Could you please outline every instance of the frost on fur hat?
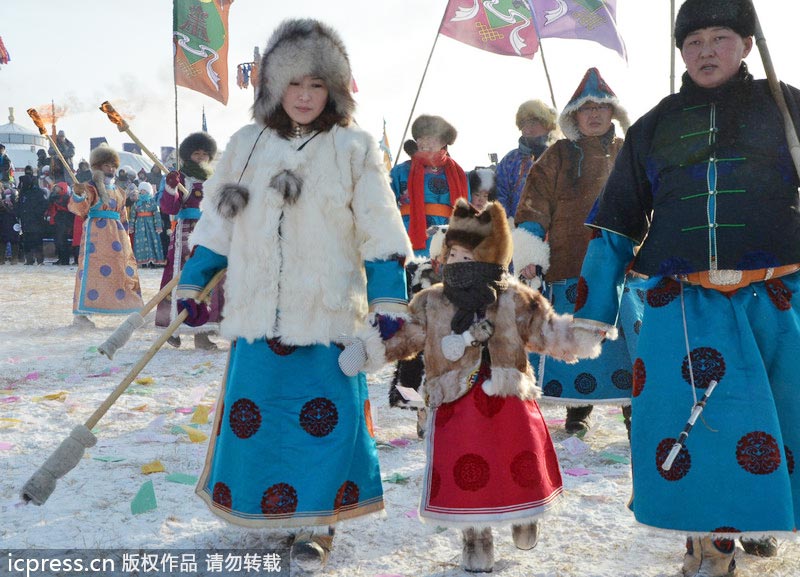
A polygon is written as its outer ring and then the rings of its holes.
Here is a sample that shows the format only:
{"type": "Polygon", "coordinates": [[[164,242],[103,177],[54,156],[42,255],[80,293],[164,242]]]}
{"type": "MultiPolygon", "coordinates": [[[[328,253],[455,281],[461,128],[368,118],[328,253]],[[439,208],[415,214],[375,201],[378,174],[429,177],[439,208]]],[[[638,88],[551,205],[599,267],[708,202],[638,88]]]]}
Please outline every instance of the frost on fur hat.
{"type": "Polygon", "coordinates": [[[612,119],[616,119],[625,133],[631,124],[626,111],[620,104],[618,98],[601,76],[597,68],[592,67],[587,70],[581,82],[571,98],[560,114],[559,124],[564,135],[570,140],[575,141],[581,138],[576,116],[577,110],[585,103],[590,101],[600,104],[611,104],[613,109],[612,119]]]}
{"type": "Polygon", "coordinates": [[[179,157],[183,162],[191,160],[192,153],[200,150],[206,152],[212,161],[216,155],[217,149],[216,141],[207,132],[196,132],[189,135],[183,140],[179,146],[179,157]]]}
{"type": "Polygon", "coordinates": [[[534,119],[539,121],[545,129],[549,132],[553,131],[556,127],[557,111],[540,100],[528,100],[520,105],[516,114],[516,127],[521,130],[523,121],[529,119],[534,119]]]}
{"type": "Polygon", "coordinates": [[[328,98],[334,105],[337,112],[350,120],[356,107],[351,92],[351,71],[349,58],[339,34],[330,27],[314,19],[290,19],[281,23],[269,39],[260,63],[257,95],[253,108],[253,115],[256,120],[264,123],[280,106],[284,94],[291,81],[307,76],[317,77],[325,80],[329,93],[328,98]]]}
{"type": "Polygon", "coordinates": [[[744,38],[755,35],[755,11],[751,0],[686,0],[681,6],[676,18],[674,34],[677,48],[681,49],[686,37],[691,33],[702,28],[715,27],[728,27],[744,38]]]}
{"type": "Polygon", "coordinates": [[[105,143],[98,146],[91,151],[89,160],[91,168],[99,169],[103,163],[110,162],[115,168],[115,169],[119,167],[120,161],[118,153],[105,143]]]}
{"type": "Polygon", "coordinates": [[[411,128],[412,132],[412,136],[414,140],[419,140],[419,138],[426,136],[431,136],[438,137],[443,141],[445,145],[451,145],[455,142],[457,135],[456,129],[442,117],[431,115],[420,115],[413,123],[411,128]]]}
{"type": "Polygon", "coordinates": [[[502,205],[496,202],[489,202],[484,210],[479,212],[461,197],[456,203],[445,237],[445,244],[448,248],[454,245],[459,245],[472,250],[474,260],[478,262],[492,263],[507,267],[512,259],[513,248],[508,220],[502,205]]]}

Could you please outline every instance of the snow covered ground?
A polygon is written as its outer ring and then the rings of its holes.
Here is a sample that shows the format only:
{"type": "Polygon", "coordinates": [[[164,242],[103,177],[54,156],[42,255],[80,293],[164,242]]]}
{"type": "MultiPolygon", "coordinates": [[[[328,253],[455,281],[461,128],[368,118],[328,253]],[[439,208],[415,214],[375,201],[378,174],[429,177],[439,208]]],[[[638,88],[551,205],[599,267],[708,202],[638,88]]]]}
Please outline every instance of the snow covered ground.
{"type": "MultiPolygon", "coordinates": [[[[171,481],[176,473],[198,477],[205,459],[206,442],[192,442],[183,426],[189,425],[198,406],[214,407],[229,345],[218,338],[221,351],[195,351],[189,337],[180,349],[162,348],[94,430],[99,440],[76,468],[61,479],[49,500],[42,507],[20,503],[20,489],[76,424],[83,423],[117,385],[159,335],[150,321],[110,360],[95,351],[125,317],[96,317],[97,329],[77,329],[70,325],[75,267],[0,266],[0,505],[0,548],[140,548],[222,549],[242,547],[249,534],[216,519],[194,494],[194,486],[171,481]],[[130,504],[146,482],[152,481],[158,508],[134,515],[130,504]],[[166,471],[145,475],[141,466],[158,460],[166,471]]],[[[679,534],[665,535],[636,524],[625,505],[630,495],[629,449],[620,411],[616,406],[595,409],[595,428],[582,442],[567,437],[562,431],[563,408],[543,406],[562,465],[565,487],[563,506],[544,523],[538,547],[526,552],[514,549],[508,528],[495,528],[496,561],[494,574],[507,577],[679,577],[684,538],[679,534]]],[[[466,575],[460,568],[460,536],[456,530],[421,524],[415,515],[423,470],[423,443],[416,438],[415,419],[410,412],[388,408],[387,390],[391,369],[370,378],[374,416],[385,483],[386,516],[355,521],[338,527],[333,558],[321,575],[341,577],[452,577],[466,575]]],[[[737,548],[738,576],[800,576],[800,544],[781,540],[779,558],[765,560],[749,557],[737,548]]],[[[140,270],[145,301],[157,292],[162,270],[140,270]]],[[[211,422],[197,426],[198,431],[209,434],[211,422]]]]}

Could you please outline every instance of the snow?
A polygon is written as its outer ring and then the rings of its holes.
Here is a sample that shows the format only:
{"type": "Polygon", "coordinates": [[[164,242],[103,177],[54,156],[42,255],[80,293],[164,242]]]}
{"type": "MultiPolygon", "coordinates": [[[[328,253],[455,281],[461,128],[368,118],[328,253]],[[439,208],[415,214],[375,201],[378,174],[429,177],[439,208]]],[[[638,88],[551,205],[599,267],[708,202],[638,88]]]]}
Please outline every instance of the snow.
{"type": "MultiPolygon", "coordinates": [[[[221,522],[194,494],[194,486],[166,481],[169,474],[199,475],[205,459],[206,442],[195,443],[177,426],[190,424],[196,406],[214,407],[229,345],[219,337],[220,351],[195,351],[188,337],[180,349],[164,346],[149,363],[94,429],[99,442],[59,483],[44,505],[22,504],[19,489],[77,424],[84,423],[160,335],[150,319],[110,361],[95,350],[126,317],[95,317],[96,329],[79,329],[72,326],[71,302],[76,267],[7,265],[0,267],[0,467],[0,548],[145,548],[216,549],[237,548],[252,542],[253,532],[221,522]],[[131,502],[145,482],[152,480],[158,508],[142,514],[131,513],[131,502]],[[145,475],[140,467],[158,459],[167,471],[145,475]],[[64,392],[62,400],[44,400],[40,397],[64,392]]],[[[495,528],[495,575],[513,577],[679,577],[684,536],[659,532],[637,524],[626,506],[631,493],[630,452],[619,407],[596,407],[593,430],[581,441],[562,432],[564,408],[542,404],[561,461],[565,491],[563,505],[543,523],[539,544],[531,552],[514,549],[508,527],[495,528]]],[[[385,493],[386,516],[356,520],[339,526],[330,563],[319,575],[343,577],[450,577],[466,575],[460,568],[460,536],[458,531],[421,523],[416,514],[424,462],[424,444],[417,439],[414,413],[388,407],[387,392],[391,367],[369,378],[385,493]]],[[[738,577],[788,577],[800,574],[800,551],[793,542],[781,540],[778,558],[760,559],[748,556],[737,546],[738,577]]],[[[140,270],[145,302],[158,291],[161,270],[140,270]]],[[[211,420],[197,429],[210,435],[211,420]]]]}

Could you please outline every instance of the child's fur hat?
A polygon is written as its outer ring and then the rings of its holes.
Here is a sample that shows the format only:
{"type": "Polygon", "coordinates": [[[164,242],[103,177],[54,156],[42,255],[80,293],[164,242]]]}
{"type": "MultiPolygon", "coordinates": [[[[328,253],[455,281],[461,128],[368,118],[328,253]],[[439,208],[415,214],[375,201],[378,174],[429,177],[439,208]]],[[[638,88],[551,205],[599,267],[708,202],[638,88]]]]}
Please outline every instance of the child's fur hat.
{"type": "Polygon", "coordinates": [[[181,143],[179,147],[179,158],[185,162],[191,160],[192,153],[201,150],[207,153],[212,161],[217,154],[217,144],[213,137],[205,132],[195,132],[187,136],[181,143]]]}
{"type": "Polygon", "coordinates": [[[448,248],[455,244],[468,248],[472,250],[474,260],[478,262],[492,263],[507,267],[512,260],[513,248],[510,229],[503,206],[496,202],[490,202],[483,211],[479,212],[461,197],[456,203],[445,237],[445,244],[448,248]]]}

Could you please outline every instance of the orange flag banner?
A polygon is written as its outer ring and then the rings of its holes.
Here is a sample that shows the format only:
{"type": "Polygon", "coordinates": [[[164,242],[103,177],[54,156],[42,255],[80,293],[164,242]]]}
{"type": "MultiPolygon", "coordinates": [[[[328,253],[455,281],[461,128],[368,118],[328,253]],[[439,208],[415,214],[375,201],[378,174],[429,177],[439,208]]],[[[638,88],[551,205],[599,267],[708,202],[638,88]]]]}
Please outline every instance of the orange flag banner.
{"type": "Polygon", "coordinates": [[[173,0],[174,75],[176,84],[205,94],[225,104],[228,98],[228,72],[227,68],[228,38],[228,14],[233,0],[173,0]]]}

